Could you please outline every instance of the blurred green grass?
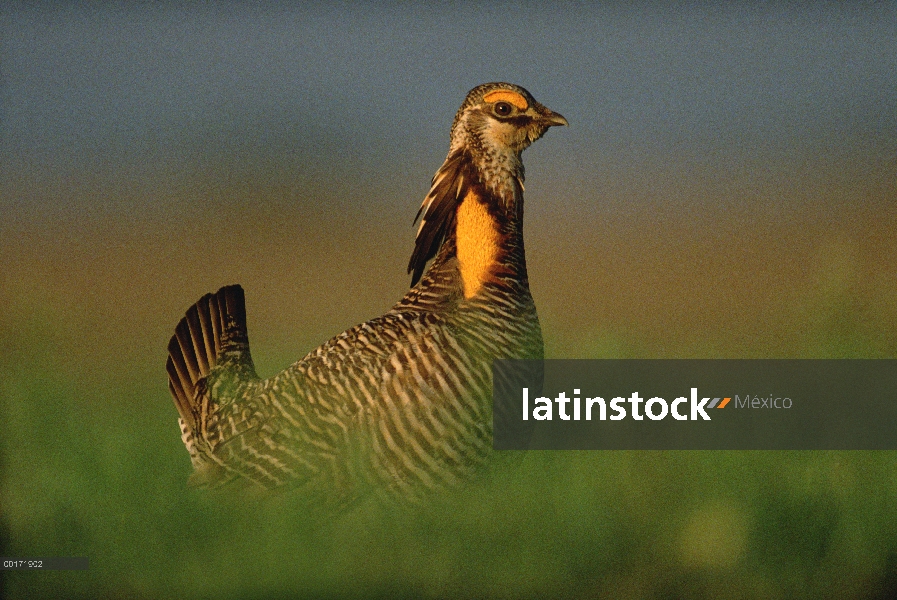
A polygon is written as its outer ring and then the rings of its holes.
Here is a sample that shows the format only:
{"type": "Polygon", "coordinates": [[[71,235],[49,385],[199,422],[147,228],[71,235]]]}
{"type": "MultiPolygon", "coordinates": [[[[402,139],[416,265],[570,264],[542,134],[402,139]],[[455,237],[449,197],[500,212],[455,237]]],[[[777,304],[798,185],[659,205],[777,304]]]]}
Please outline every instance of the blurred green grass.
{"type": "MultiPolygon", "coordinates": [[[[190,464],[181,445],[162,377],[141,364],[162,365],[158,355],[135,353],[131,371],[109,368],[108,356],[82,347],[96,363],[65,368],[66,354],[79,347],[63,340],[73,330],[51,314],[37,311],[3,330],[4,356],[0,395],[3,472],[0,499],[7,555],[89,556],[91,569],[78,572],[5,572],[4,598],[71,597],[139,598],[224,597],[420,597],[807,598],[888,598],[897,592],[897,454],[890,452],[529,452],[516,470],[497,467],[456,496],[408,512],[365,503],[337,519],[325,518],[289,494],[269,499],[221,496],[184,487],[190,464]]],[[[834,333],[825,355],[855,355],[857,338],[834,333]]],[[[620,353],[616,342],[598,339],[579,356],[620,353]]]]}
{"type": "MultiPolygon", "coordinates": [[[[385,311],[408,285],[404,272],[409,217],[353,216],[300,202],[231,210],[177,189],[178,211],[154,216],[124,214],[15,216],[0,224],[0,468],[0,541],[3,555],[87,555],[92,568],[79,572],[0,572],[0,597],[209,598],[325,597],[826,598],[891,598],[897,596],[897,452],[529,452],[514,471],[497,467],[459,494],[407,512],[364,503],[337,519],[327,518],[290,495],[270,499],[231,497],[186,489],[189,466],[165,383],[165,347],[177,320],[192,301],[226,283],[241,282],[247,290],[250,335],[259,372],[270,376],[334,333],[385,311]],[[228,232],[228,252],[212,252],[222,231],[228,232]]],[[[821,201],[714,203],[712,190],[659,203],[637,198],[627,213],[603,210],[601,202],[531,203],[527,224],[528,267],[550,357],[605,358],[896,357],[897,347],[897,252],[893,243],[897,214],[887,189],[858,203],[852,190],[823,193],[821,201]]],[[[287,198],[276,190],[261,189],[247,198],[287,198]]],[[[79,192],[87,204],[95,192],[89,186],[79,192]]],[[[159,198],[147,196],[139,204],[151,208],[159,198]]]]}

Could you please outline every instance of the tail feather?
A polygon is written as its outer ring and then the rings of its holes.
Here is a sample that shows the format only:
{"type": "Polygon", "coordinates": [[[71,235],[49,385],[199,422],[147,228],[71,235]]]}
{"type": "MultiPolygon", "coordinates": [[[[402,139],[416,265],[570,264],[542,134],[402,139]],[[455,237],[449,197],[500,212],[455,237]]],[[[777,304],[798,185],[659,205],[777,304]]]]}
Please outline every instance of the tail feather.
{"type": "Polygon", "coordinates": [[[196,361],[196,368],[199,373],[208,373],[214,364],[210,365],[210,358],[212,361],[217,354],[216,348],[210,348],[206,342],[206,338],[211,336],[204,335],[203,326],[198,312],[197,305],[193,304],[187,311],[184,319],[176,330],[183,324],[187,325],[186,329],[189,334],[193,349],[193,355],[196,361]]]}
{"type": "Polygon", "coordinates": [[[194,445],[197,436],[203,436],[210,405],[201,398],[198,389],[206,390],[204,380],[219,362],[226,359],[229,363],[236,362],[242,373],[255,376],[249,351],[244,292],[238,284],[221,288],[214,294],[207,294],[189,309],[178,324],[168,346],[169,355],[166,366],[169,377],[169,389],[183,423],[185,443],[193,458],[197,459],[197,449],[194,445]]]}

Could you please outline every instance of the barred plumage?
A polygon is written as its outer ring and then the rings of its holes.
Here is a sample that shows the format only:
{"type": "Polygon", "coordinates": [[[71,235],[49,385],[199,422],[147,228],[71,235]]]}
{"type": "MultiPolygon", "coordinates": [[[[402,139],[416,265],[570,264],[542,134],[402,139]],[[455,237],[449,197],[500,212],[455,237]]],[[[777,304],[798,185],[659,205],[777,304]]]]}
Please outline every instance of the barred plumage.
{"type": "Polygon", "coordinates": [[[488,83],[470,91],[452,125],[450,151],[418,213],[421,223],[409,268],[413,287],[390,312],[338,335],[274,377],[262,381],[256,374],[249,351],[243,290],[231,285],[200,299],[179,323],[169,345],[169,386],[179,412],[182,435],[195,469],[193,481],[207,486],[242,480],[270,488],[286,485],[304,486],[347,501],[370,489],[410,499],[460,482],[486,458],[491,448],[491,365],[494,358],[541,358],[543,350],[537,313],[529,290],[522,231],[523,179],[521,152],[553,125],[565,125],[567,121],[535,101],[525,89],[506,83],[488,83]]]}

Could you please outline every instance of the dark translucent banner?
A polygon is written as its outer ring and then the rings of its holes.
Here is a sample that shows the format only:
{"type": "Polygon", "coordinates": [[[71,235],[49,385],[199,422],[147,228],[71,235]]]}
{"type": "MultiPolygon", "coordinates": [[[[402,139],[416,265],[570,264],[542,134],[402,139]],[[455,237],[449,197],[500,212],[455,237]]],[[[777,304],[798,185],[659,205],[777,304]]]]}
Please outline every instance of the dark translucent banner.
{"type": "Polygon", "coordinates": [[[836,359],[752,360],[648,360],[628,359],[624,360],[556,360],[536,361],[502,360],[494,362],[494,449],[499,450],[522,449],[603,449],[806,450],[897,449],[897,360],[836,359]]]}

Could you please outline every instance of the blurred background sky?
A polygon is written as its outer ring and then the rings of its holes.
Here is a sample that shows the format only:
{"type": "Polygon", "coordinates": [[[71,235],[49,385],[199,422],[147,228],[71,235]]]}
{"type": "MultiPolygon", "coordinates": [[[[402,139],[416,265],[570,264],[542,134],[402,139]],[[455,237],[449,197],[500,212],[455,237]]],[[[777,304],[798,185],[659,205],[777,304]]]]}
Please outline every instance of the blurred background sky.
{"type": "Polygon", "coordinates": [[[179,438],[164,367],[167,343],[184,311],[201,296],[233,282],[246,288],[250,339],[260,375],[272,375],[336,333],[388,310],[408,289],[415,213],[448,149],[449,126],[468,89],[491,80],[516,82],[570,121],[527,150],[526,239],[530,278],[550,357],[892,357],[897,349],[897,3],[441,3],[1,3],[0,11],[0,548],[9,553],[89,555],[91,573],[9,577],[9,597],[68,595],[139,597],[240,594],[246,586],[306,586],[314,579],[331,592],[355,578],[460,598],[475,589],[538,596],[563,587],[578,597],[869,597],[895,589],[894,453],[529,453],[523,478],[480,490],[469,508],[396,523],[336,522],[317,537],[295,509],[270,514],[183,490],[190,464],[179,438]],[[518,539],[507,559],[482,552],[518,539]]]}
{"type": "Polygon", "coordinates": [[[335,333],[384,311],[408,289],[405,268],[413,243],[411,220],[445,154],[452,115],[470,88],[492,79],[516,82],[570,120],[571,127],[553,130],[524,156],[528,168],[526,232],[532,284],[552,356],[740,356],[893,355],[897,341],[895,222],[897,166],[897,4],[632,4],[450,3],[426,7],[402,3],[6,4],[4,3],[0,17],[0,248],[3,254],[4,324],[10,331],[35,318],[63,338],[92,339],[99,355],[128,356],[141,365],[150,346],[162,357],[168,334],[187,305],[223,284],[240,281],[248,291],[251,336],[264,370],[276,370],[335,333]]]}

